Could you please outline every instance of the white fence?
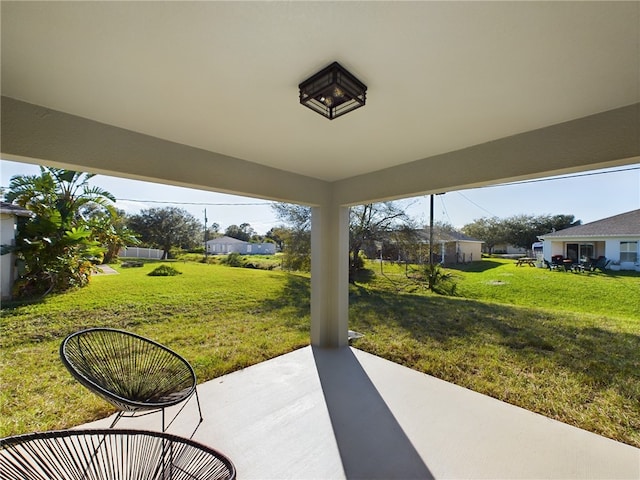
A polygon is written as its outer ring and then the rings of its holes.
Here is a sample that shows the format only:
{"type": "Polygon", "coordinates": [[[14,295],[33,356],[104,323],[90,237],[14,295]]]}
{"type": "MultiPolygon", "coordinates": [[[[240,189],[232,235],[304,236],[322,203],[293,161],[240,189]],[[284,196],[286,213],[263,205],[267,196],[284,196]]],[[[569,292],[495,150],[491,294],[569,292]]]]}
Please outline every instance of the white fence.
{"type": "Polygon", "coordinates": [[[119,251],[118,256],[126,258],[135,258],[158,259],[162,259],[163,254],[163,250],[159,249],[136,247],[125,247],[119,251]]]}

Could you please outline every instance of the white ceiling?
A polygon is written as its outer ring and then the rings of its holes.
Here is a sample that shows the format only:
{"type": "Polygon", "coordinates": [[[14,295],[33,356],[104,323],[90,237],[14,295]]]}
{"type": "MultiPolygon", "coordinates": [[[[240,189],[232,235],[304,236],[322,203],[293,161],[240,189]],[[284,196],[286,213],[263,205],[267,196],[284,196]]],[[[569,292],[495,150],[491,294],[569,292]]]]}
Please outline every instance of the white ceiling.
{"type": "Polygon", "coordinates": [[[640,101],[640,2],[114,2],[2,2],[2,95],[123,128],[326,181],[339,180],[624,106],[640,101]],[[366,106],[331,122],[298,103],[298,83],[333,61],[339,61],[369,87],[366,106]]]}

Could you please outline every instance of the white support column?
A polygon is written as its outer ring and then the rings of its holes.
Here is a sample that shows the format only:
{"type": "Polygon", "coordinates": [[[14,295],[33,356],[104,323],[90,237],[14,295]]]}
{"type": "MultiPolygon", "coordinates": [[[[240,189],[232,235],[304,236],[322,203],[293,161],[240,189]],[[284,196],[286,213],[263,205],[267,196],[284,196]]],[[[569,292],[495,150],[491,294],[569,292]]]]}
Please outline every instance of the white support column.
{"type": "Polygon", "coordinates": [[[311,344],[320,347],[340,347],[348,345],[348,290],[349,208],[329,204],[312,208],[311,252],[311,344]]]}

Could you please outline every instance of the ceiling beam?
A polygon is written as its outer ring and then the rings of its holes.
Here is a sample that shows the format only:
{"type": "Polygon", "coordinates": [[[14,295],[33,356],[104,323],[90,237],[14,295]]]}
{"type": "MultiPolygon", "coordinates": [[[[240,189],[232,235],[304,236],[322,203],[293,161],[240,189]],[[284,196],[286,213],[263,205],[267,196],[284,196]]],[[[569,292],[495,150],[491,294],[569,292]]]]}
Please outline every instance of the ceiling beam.
{"type": "Polygon", "coordinates": [[[286,202],[316,205],[327,203],[328,184],[321,180],[265,166],[236,158],[142,134],[2,96],[1,109],[2,129],[1,148],[3,159],[20,161],[139,180],[286,202]]]}
{"type": "Polygon", "coordinates": [[[332,183],[119,128],[2,96],[2,131],[1,148],[4,159],[21,161],[191,188],[308,205],[353,205],[477,187],[486,185],[640,162],[640,103],[408,163],[332,183]]]}
{"type": "Polygon", "coordinates": [[[640,162],[640,102],[620,108],[504,138],[463,149],[423,159],[335,182],[333,195],[336,202],[345,205],[360,204],[477,187],[486,185],[596,169],[640,162]]]}

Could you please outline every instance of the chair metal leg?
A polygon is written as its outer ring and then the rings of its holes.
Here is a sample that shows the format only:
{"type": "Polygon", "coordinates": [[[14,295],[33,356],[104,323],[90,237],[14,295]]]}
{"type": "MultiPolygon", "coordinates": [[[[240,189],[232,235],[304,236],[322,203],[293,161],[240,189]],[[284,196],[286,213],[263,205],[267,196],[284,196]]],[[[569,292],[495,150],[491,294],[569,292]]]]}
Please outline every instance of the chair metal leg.
{"type": "Polygon", "coordinates": [[[113,428],[116,424],[122,417],[124,415],[124,411],[119,411],[116,416],[116,417],[112,423],[111,424],[109,428],[113,428]]]}
{"type": "MultiPolygon", "coordinates": [[[[183,403],[181,407],[175,415],[171,420],[165,427],[164,413],[164,409],[162,409],[163,421],[162,419],[163,424],[162,427],[164,432],[169,428],[179,415],[184,409],[193,396],[193,395],[183,403]]],[[[194,391],[199,412],[199,420],[198,425],[203,422],[203,417],[201,407],[197,390],[197,386],[194,391]]]]}
{"type": "Polygon", "coordinates": [[[203,420],[203,417],[201,407],[197,390],[197,386],[195,389],[195,394],[198,408],[199,412],[199,420],[200,424],[203,420]]]}
{"type": "MultiPolygon", "coordinates": [[[[166,432],[171,425],[186,406],[189,401],[191,397],[184,402],[179,410],[169,423],[165,425],[165,408],[161,408],[162,424],[162,432],[166,432]]],[[[128,418],[135,418],[139,416],[144,416],[153,413],[157,412],[157,410],[153,411],[139,414],[125,415],[126,411],[119,411],[111,424],[109,428],[113,428],[124,415],[128,418]]],[[[198,392],[196,387],[194,391],[198,409],[199,413],[199,420],[198,425],[203,422],[203,416],[200,402],[198,392]]]]}

